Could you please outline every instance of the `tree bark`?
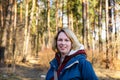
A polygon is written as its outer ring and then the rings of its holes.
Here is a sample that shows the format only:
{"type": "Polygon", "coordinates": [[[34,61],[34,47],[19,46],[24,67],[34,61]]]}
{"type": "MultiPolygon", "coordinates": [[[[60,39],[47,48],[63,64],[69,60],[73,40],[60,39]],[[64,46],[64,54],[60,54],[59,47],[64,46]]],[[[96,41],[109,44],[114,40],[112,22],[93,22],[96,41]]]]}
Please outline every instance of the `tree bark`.
{"type": "Polygon", "coordinates": [[[23,9],[22,0],[21,0],[20,5],[20,22],[22,22],[23,18],[23,9]]]}
{"type": "Polygon", "coordinates": [[[28,9],[29,5],[28,4],[28,0],[26,0],[26,7],[25,12],[26,10],[25,15],[25,24],[24,33],[24,37],[23,50],[23,57],[22,62],[26,62],[27,50],[28,46],[27,48],[28,44],[27,40],[28,34],[28,22],[29,24],[28,19],[28,9]]]}
{"type": "Polygon", "coordinates": [[[50,46],[50,42],[51,38],[50,33],[50,0],[47,0],[47,26],[48,38],[47,48],[51,47],[50,46]]]}
{"type": "Polygon", "coordinates": [[[15,71],[16,66],[15,68],[16,62],[16,55],[17,57],[16,48],[16,30],[17,18],[17,4],[16,0],[14,0],[14,23],[13,30],[13,34],[12,39],[13,37],[12,41],[13,39],[13,45],[12,43],[13,49],[12,48],[13,58],[13,64],[12,62],[13,66],[13,74],[15,71]]]}
{"type": "Polygon", "coordinates": [[[106,68],[109,68],[109,60],[108,56],[109,50],[109,40],[108,27],[108,18],[109,20],[108,15],[108,0],[106,0],[105,3],[105,13],[106,11],[105,16],[106,16],[105,20],[106,24],[106,68]]]}
{"type": "Polygon", "coordinates": [[[99,53],[104,50],[101,48],[103,47],[102,44],[102,38],[101,37],[102,33],[101,35],[102,31],[102,0],[99,0],[99,5],[98,18],[98,23],[99,33],[98,31],[99,39],[99,53]]]}
{"type": "Polygon", "coordinates": [[[90,49],[90,40],[89,29],[90,31],[89,22],[89,4],[88,0],[86,0],[86,39],[87,45],[87,49],[90,49]]]}
{"type": "MultiPolygon", "coordinates": [[[[0,24],[1,28],[0,26],[0,32],[1,32],[3,25],[3,9],[2,4],[3,4],[2,0],[0,0],[0,24]]],[[[1,40],[1,35],[0,38],[1,40]]],[[[1,42],[0,41],[0,43],[1,43],[1,42]]]]}
{"type": "Polygon", "coordinates": [[[56,7],[55,14],[56,26],[56,34],[58,31],[58,0],[56,0],[55,7],[56,7]]]}
{"type": "Polygon", "coordinates": [[[86,31],[87,25],[87,21],[86,18],[87,20],[86,13],[86,9],[87,11],[86,7],[87,9],[86,3],[87,5],[86,0],[82,0],[82,17],[83,21],[82,19],[83,23],[83,43],[86,49],[87,46],[86,41],[87,37],[86,39],[86,31]]]}
{"type": "MultiPolygon", "coordinates": [[[[118,57],[118,42],[119,44],[118,36],[119,38],[118,34],[117,25],[116,27],[117,19],[116,21],[118,13],[118,12],[119,11],[114,8],[115,9],[115,13],[114,17],[115,23],[114,22],[115,26],[115,36],[114,34],[115,38],[115,59],[119,58],[118,57]]],[[[116,7],[116,2],[115,5],[114,7],[116,7]]]]}

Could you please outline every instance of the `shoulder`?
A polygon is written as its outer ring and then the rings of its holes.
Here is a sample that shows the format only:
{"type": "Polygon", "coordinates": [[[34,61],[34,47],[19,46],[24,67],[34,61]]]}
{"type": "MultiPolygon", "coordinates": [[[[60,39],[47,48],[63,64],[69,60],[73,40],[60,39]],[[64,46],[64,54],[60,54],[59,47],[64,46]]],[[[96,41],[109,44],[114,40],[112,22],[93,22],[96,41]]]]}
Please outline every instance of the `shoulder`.
{"type": "Polygon", "coordinates": [[[56,64],[57,63],[57,59],[55,58],[53,58],[49,63],[51,64],[49,65],[56,64]]]}
{"type": "Polygon", "coordinates": [[[86,68],[90,66],[91,68],[92,66],[92,65],[90,61],[88,61],[85,54],[81,54],[77,56],[78,58],[80,68],[81,67],[82,67],[86,68]]]}
{"type": "Polygon", "coordinates": [[[86,61],[86,57],[87,58],[85,54],[80,54],[75,57],[79,62],[84,61],[86,61]]]}
{"type": "Polygon", "coordinates": [[[92,65],[90,61],[89,61],[85,58],[80,58],[79,61],[79,69],[81,72],[84,79],[85,80],[98,80],[98,79],[95,73],[92,65]]]}

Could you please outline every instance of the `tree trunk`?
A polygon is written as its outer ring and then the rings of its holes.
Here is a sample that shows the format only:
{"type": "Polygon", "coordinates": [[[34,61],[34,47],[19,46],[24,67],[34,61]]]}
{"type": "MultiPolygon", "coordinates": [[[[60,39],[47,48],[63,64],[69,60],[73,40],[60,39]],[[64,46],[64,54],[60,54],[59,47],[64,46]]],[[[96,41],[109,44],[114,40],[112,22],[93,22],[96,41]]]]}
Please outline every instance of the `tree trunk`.
{"type": "Polygon", "coordinates": [[[87,40],[86,35],[87,22],[86,9],[87,11],[86,7],[87,9],[86,3],[87,5],[86,0],[82,0],[82,17],[83,21],[82,19],[83,23],[83,43],[86,49],[87,44],[86,43],[86,38],[87,40]]]}
{"type": "MultiPolygon", "coordinates": [[[[116,24],[117,22],[118,10],[115,9],[115,13],[114,17],[115,23],[114,22],[115,26],[115,59],[119,58],[118,57],[118,46],[119,42],[118,37],[118,32],[116,24]]],[[[116,8],[116,4],[115,2],[115,6],[116,8]]]]}
{"type": "Polygon", "coordinates": [[[101,36],[102,30],[102,0],[99,0],[99,5],[98,18],[98,23],[99,33],[98,31],[99,39],[99,53],[104,50],[101,48],[103,47],[102,44],[102,40],[101,36]]]}
{"type": "Polygon", "coordinates": [[[73,14],[71,10],[69,14],[68,12],[68,27],[73,31],[74,30],[73,27],[73,14]]]}
{"type": "Polygon", "coordinates": [[[108,0],[106,0],[105,2],[106,8],[105,6],[106,15],[105,13],[106,19],[105,18],[106,26],[106,68],[109,68],[109,60],[108,56],[109,50],[109,40],[108,27],[108,19],[109,21],[108,14],[108,0]]]}
{"type": "Polygon", "coordinates": [[[56,34],[58,31],[58,0],[56,0],[55,6],[56,8],[55,13],[56,25],[56,34]]]}
{"type": "Polygon", "coordinates": [[[13,74],[15,71],[16,66],[15,68],[16,62],[16,55],[17,57],[16,50],[16,29],[17,17],[17,4],[16,0],[14,0],[14,20],[13,33],[12,37],[13,43],[12,45],[13,47],[12,51],[13,55],[13,62],[12,60],[13,64],[12,62],[13,66],[13,74]]]}
{"type": "MultiPolygon", "coordinates": [[[[0,29],[0,33],[3,27],[3,9],[2,4],[3,4],[2,0],[0,0],[0,27],[1,25],[0,29]]],[[[1,36],[0,34],[0,38],[1,40],[1,36]]],[[[0,43],[1,43],[1,42],[0,41],[0,43]]]]}
{"type": "Polygon", "coordinates": [[[26,62],[27,50],[28,46],[27,48],[28,44],[27,40],[28,34],[28,22],[29,24],[28,19],[28,8],[29,4],[28,6],[28,0],[26,0],[26,7],[25,12],[26,10],[25,15],[25,24],[24,33],[24,37],[23,50],[23,57],[22,62],[26,62]]]}
{"type": "Polygon", "coordinates": [[[74,31],[73,24],[73,13],[71,9],[70,8],[71,6],[69,1],[67,5],[67,9],[68,21],[68,27],[73,31],[74,31]]]}
{"type": "Polygon", "coordinates": [[[86,39],[87,45],[87,49],[90,49],[90,36],[89,33],[90,35],[89,30],[90,30],[89,25],[89,4],[88,0],[86,0],[86,39]]]}
{"type": "MultiPolygon", "coordinates": [[[[111,45],[110,43],[110,49],[114,49],[115,49],[115,45],[113,45],[115,41],[115,37],[113,36],[114,34],[115,29],[114,20],[114,16],[115,12],[114,8],[115,4],[114,0],[109,0],[109,29],[110,41],[111,45]]],[[[111,53],[111,57],[113,58],[115,54],[116,53],[112,50],[111,53]]]]}
{"type": "Polygon", "coordinates": [[[4,28],[3,27],[3,21],[4,23],[3,16],[3,7],[2,6],[3,2],[4,1],[0,0],[0,65],[1,67],[3,63],[4,65],[4,55],[5,47],[2,46],[2,40],[4,28]]]}
{"type": "MultiPolygon", "coordinates": [[[[59,26],[60,28],[64,26],[62,24],[63,20],[62,22],[62,18],[63,17],[59,16],[59,26]]],[[[60,6],[59,4],[60,15],[62,12],[62,2],[61,1],[63,0],[59,0],[59,1],[60,6]]]]}
{"type": "Polygon", "coordinates": [[[37,34],[35,35],[37,35],[36,48],[36,52],[35,56],[38,57],[39,48],[40,44],[39,42],[40,40],[39,41],[40,35],[39,31],[40,33],[38,22],[39,18],[38,20],[39,16],[39,7],[37,5],[37,9],[36,12],[37,10],[36,15],[36,24],[37,34]]]}
{"type": "Polygon", "coordinates": [[[47,0],[47,26],[48,38],[47,48],[51,47],[50,46],[50,42],[51,38],[50,33],[50,0],[47,0]]]}
{"type": "MultiPolygon", "coordinates": [[[[2,3],[4,3],[0,0],[0,35],[1,33],[0,38],[0,47],[2,42],[3,29],[3,10],[2,3]]],[[[0,64],[1,62],[1,57],[0,58],[0,64]]],[[[1,55],[1,51],[0,54],[1,55]]]]}
{"type": "Polygon", "coordinates": [[[64,25],[64,21],[63,23],[64,19],[64,0],[60,0],[62,1],[62,28],[64,25]]]}
{"type": "Polygon", "coordinates": [[[7,39],[6,52],[7,55],[6,58],[7,56],[6,60],[7,58],[10,62],[11,64],[11,62],[12,56],[11,58],[12,54],[12,51],[11,53],[12,49],[12,30],[13,32],[12,28],[13,24],[12,26],[13,21],[12,10],[12,6],[14,5],[10,5],[14,3],[13,2],[12,0],[9,0],[9,5],[7,11],[8,9],[7,13],[8,12],[6,19],[6,23],[4,24],[6,24],[7,36],[6,34],[7,39]],[[8,56],[9,56],[9,57],[8,58],[8,56]]]}
{"type": "Polygon", "coordinates": [[[4,64],[5,58],[5,51],[7,39],[7,36],[5,35],[7,35],[5,23],[6,23],[6,11],[8,7],[6,6],[8,6],[8,2],[1,0],[0,1],[0,27],[1,25],[0,30],[0,61],[3,65],[4,64]],[[4,4],[4,5],[3,6],[3,4],[4,4]]]}
{"type": "Polygon", "coordinates": [[[20,5],[20,22],[22,22],[23,18],[23,10],[22,12],[23,9],[22,0],[21,0],[20,5]]]}

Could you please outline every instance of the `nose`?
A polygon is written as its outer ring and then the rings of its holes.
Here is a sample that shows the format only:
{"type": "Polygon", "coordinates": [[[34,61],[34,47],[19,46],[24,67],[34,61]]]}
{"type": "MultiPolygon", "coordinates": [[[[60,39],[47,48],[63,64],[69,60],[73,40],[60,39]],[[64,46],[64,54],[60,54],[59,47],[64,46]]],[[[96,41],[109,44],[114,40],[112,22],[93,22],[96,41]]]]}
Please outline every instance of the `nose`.
{"type": "Polygon", "coordinates": [[[65,44],[65,41],[63,40],[60,42],[63,44],[65,44]]]}

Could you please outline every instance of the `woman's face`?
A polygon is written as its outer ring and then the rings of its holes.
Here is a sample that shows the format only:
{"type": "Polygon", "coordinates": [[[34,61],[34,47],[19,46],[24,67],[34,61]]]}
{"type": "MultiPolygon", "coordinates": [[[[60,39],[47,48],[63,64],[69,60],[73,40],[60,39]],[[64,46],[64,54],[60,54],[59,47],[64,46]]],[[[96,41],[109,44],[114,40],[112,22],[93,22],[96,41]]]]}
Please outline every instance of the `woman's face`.
{"type": "Polygon", "coordinates": [[[60,32],[57,39],[57,47],[62,56],[63,57],[64,57],[70,52],[71,48],[71,41],[64,32],[60,32]]]}

